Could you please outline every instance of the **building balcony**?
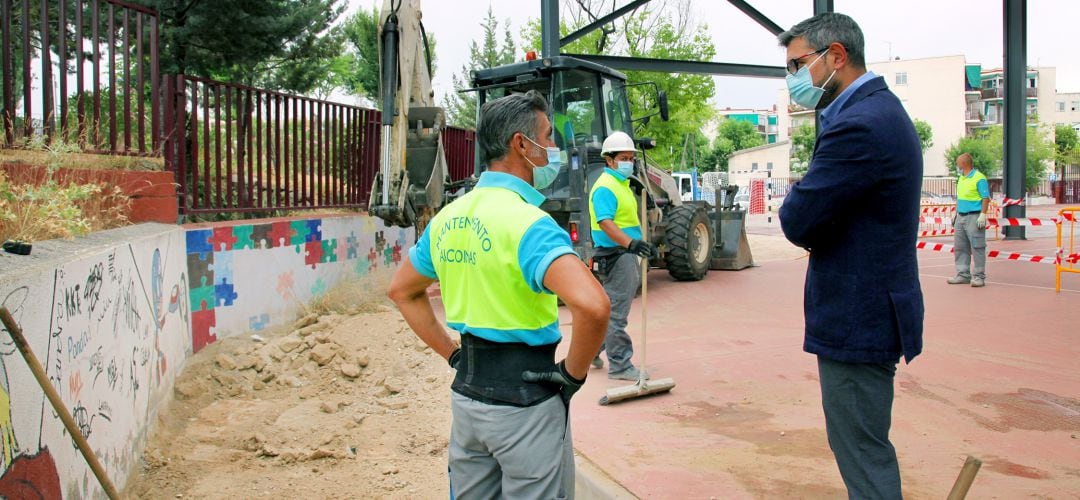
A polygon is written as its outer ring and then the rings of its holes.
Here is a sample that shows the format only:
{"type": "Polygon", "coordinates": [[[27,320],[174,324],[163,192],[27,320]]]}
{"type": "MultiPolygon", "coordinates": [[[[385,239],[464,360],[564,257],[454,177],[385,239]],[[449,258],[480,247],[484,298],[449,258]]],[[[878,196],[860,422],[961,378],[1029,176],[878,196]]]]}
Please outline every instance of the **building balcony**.
{"type": "MultiPolygon", "coordinates": [[[[1005,88],[985,88],[981,90],[981,97],[983,100],[998,99],[1003,99],[1005,88]]],[[[1037,88],[1029,88],[1025,88],[1025,97],[1030,98],[1037,98],[1037,88]]]]}
{"type": "Polygon", "coordinates": [[[969,123],[978,123],[983,122],[983,116],[981,112],[972,110],[965,110],[965,121],[969,123]]]}
{"type": "Polygon", "coordinates": [[[974,90],[965,90],[965,98],[966,102],[972,102],[980,100],[982,98],[982,94],[980,90],[976,89],[974,90]]]}

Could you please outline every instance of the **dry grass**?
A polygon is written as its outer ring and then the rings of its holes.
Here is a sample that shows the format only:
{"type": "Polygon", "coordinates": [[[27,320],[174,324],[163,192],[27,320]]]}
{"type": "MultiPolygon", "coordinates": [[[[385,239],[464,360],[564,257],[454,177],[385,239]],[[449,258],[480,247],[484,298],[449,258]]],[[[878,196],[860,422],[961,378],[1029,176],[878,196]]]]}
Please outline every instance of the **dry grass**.
{"type": "Polygon", "coordinates": [[[0,149],[0,163],[22,164],[29,165],[46,165],[56,168],[100,169],[121,170],[152,171],[164,171],[164,161],[160,158],[113,155],[104,155],[83,153],[76,150],[57,152],[46,150],[20,149],[0,149]]]}
{"type": "Polygon", "coordinates": [[[314,314],[321,315],[334,313],[339,314],[352,314],[376,312],[380,310],[379,306],[391,305],[386,295],[392,275],[390,271],[384,270],[363,279],[351,279],[337,283],[320,296],[314,297],[306,306],[302,306],[302,315],[314,314]]]}
{"type": "Polygon", "coordinates": [[[104,184],[72,184],[62,185],[53,180],[38,184],[21,179],[10,179],[0,171],[0,242],[10,239],[32,242],[60,238],[72,238],[89,232],[127,225],[131,201],[117,186],[104,184]]]}

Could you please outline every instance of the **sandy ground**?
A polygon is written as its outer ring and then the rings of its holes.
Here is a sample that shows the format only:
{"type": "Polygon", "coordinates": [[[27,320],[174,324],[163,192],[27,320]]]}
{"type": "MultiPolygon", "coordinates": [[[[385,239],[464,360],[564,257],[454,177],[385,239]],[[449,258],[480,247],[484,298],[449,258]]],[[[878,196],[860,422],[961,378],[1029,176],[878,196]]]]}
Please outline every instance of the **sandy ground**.
{"type": "MultiPolygon", "coordinates": [[[[244,498],[270,496],[285,498],[447,498],[446,453],[450,424],[449,387],[453,375],[444,360],[416,339],[398,312],[385,304],[373,290],[365,290],[359,300],[347,294],[334,297],[344,314],[307,315],[289,327],[259,333],[259,341],[244,335],[223,339],[190,358],[175,387],[174,398],[162,412],[144,455],[144,466],[129,482],[125,492],[133,498],[244,498]]],[[[756,263],[803,258],[806,252],[791,246],[781,235],[749,235],[756,263]]]]}
{"type": "Polygon", "coordinates": [[[448,498],[445,468],[450,417],[448,388],[453,375],[443,359],[417,340],[397,311],[379,304],[352,315],[310,315],[275,333],[264,333],[262,343],[247,335],[221,340],[193,356],[176,384],[174,399],[160,417],[145,454],[143,469],[129,482],[125,493],[133,498],[246,498],[271,496],[281,498],[448,498]]]}

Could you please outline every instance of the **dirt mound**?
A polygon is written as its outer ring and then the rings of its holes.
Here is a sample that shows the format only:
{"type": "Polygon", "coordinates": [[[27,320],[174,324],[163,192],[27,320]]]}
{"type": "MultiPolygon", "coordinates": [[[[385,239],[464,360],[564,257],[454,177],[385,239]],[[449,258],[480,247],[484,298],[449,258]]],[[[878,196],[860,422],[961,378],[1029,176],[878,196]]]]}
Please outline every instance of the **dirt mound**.
{"type": "Polygon", "coordinates": [[[383,305],[364,308],[375,311],[348,316],[335,314],[304,316],[289,328],[224,339],[193,356],[177,381],[173,400],[160,416],[144,454],[143,467],[128,483],[125,493],[136,498],[241,498],[270,495],[283,498],[344,498],[367,497],[418,498],[447,497],[446,454],[450,424],[449,387],[453,374],[443,359],[418,340],[395,309],[383,305]]]}

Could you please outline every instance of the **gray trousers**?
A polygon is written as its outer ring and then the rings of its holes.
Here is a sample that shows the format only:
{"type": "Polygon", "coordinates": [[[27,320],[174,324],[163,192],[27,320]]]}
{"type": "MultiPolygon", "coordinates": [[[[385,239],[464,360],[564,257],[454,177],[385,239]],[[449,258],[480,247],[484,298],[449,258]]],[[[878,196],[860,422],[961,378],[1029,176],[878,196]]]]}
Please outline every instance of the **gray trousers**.
{"type": "Polygon", "coordinates": [[[451,499],[525,498],[532,499],[570,499],[574,497],[575,472],[571,433],[566,406],[558,395],[532,407],[517,407],[485,404],[452,392],[452,413],[453,417],[449,450],[449,463],[451,499]]]}
{"type": "Polygon", "coordinates": [[[632,367],[633,348],[631,339],[626,330],[631,304],[640,284],[640,275],[641,271],[638,257],[630,253],[623,253],[610,268],[607,273],[600,273],[600,279],[611,304],[611,312],[604,342],[600,351],[606,351],[609,364],[609,373],[617,373],[632,367]]]}
{"type": "Polygon", "coordinates": [[[954,258],[957,275],[964,278],[976,278],[985,280],[986,244],[986,230],[977,228],[978,213],[957,216],[955,220],[954,253],[954,258]]]}
{"type": "Polygon", "coordinates": [[[818,356],[819,378],[828,439],[850,499],[902,499],[901,482],[895,449],[889,439],[894,388],[893,383],[897,363],[844,363],[831,360],[818,356]]]}

